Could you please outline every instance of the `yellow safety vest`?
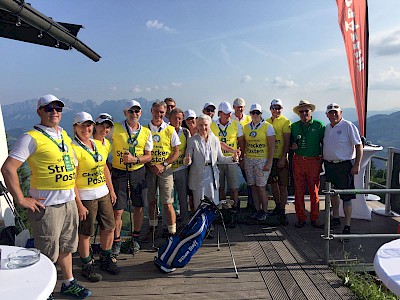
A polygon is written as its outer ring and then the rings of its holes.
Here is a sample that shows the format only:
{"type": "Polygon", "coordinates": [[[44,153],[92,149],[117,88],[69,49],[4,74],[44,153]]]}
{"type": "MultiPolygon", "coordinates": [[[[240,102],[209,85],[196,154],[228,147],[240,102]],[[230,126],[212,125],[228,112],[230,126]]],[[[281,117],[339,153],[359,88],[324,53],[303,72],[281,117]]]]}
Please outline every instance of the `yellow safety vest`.
{"type": "MultiPolygon", "coordinates": [[[[75,152],[76,157],[78,161],[78,168],[76,180],[76,184],[79,189],[92,189],[100,187],[106,184],[106,181],[104,171],[104,166],[105,168],[108,153],[106,147],[102,145],[101,141],[94,140],[98,154],[99,154],[97,163],[95,160],[95,158],[82,147],[74,143],[72,145],[75,152]]],[[[95,154],[95,151],[88,150],[93,154],[95,154]]]]}
{"type": "MultiPolygon", "coordinates": [[[[183,129],[180,134],[179,137],[181,143],[179,146],[179,153],[180,153],[178,158],[172,165],[172,169],[175,170],[182,166],[183,166],[183,161],[185,156],[185,152],[187,144],[187,139],[185,134],[184,131],[187,128],[181,128],[183,129]]],[[[188,137],[189,135],[189,131],[187,131],[188,137]]]]}
{"type": "Polygon", "coordinates": [[[261,121],[256,128],[252,129],[250,125],[252,123],[247,124],[243,129],[244,136],[246,141],[246,150],[245,152],[247,157],[252,158],[268,158],[268,145],[267,132],[268,126],[273,126],[267,122],[265,122],[261,125],[261,121]]]}
{"type": "MultiPolygon", "coordinates": [[[[226,130],[221,130],[216,122],[212,122],[211,127],[211,129],[215,136],[219,138],[220,142],[223,142],[234,149],[237,149],[237,144],[238,126],[238,122],[235,120],[231,120],[229,124],[225,129],[226,130]]],[[[224,150],[222,151],[224,155],[225,156],[230,157],[234,154],[224,150]]]]}
{"type": "MultiPolygon", "coordinates": [[[[112,149],[112,157],[113,155],[112,164],[113,168],[121,170],[126,170],[126,166],[123,161],[122,157],[125,151],[131,151],[131,154],[137,157],[144,155],[145,146],[147,142],[149,135],[151,134],[149,128],[142,126],[139,134],[136,139],[137,143],[136,145],[130,144],[128,143],[129,135],[127,132],[125,127],[120,123],[115,123],[114,127],[112,149]]],[[[138,164],[128,164],[128,171],[131,171],[139,169],[144,166],[143,162],[138,164]]]]}
{"type": "MultiPolygon", "coordinates": [[[[72,141],[65,130],[62,131],[62,135],[64,139],[65,152],[61,151],[59,147],[43,134],[36,130],[32,130],[27,133],[36,141],[37,151],[27,159],[31,171],[30,186],[38,190],[68,190],[74,188],[75,184],[76,170],[73,161],[73,156],[72,141]],[[64,155],[71,161],[72,171],[67,171],[64,161],[64,155]]],[[[62,139],[54,139],[58,144],[62,144],[62,139]]]]}
{"type": "Polygon", "coordinates": [[[272,122],[272,118],[267,119],[267,122],[271,124],[273,127],[275,131],[275,141],[274,158],[280,158],[282,157],[284,142],[284,134],[287,133],[291,133],[291,121],[282,115],[277,118],[275,118],[272,122]]]}
{"type": "Polygon", "coordinates": [[[152,158],[150,164],[153,165],[162,163],[169,157],[172,152],[172,146],[171,144],[173,132],[176,130],[172,125],[167,125],[167,127],[163,129],[159,128],[159,130],[155,131],[151,131],[152,136],[153,140],[153,149],[151,153],[152,158]]]}

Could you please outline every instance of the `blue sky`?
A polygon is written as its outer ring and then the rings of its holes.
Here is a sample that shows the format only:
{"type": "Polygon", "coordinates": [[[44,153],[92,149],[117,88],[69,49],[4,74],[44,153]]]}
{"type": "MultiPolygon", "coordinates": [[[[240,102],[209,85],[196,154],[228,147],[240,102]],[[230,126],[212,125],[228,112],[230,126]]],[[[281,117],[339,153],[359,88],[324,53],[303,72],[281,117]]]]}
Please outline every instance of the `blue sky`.
{"type": "MultiPolygon", "coordinates": [[[[295,0],[281,1],[263,0],[241,1],[237,0],[201,1],[188,0],[152,1],[58,0],[30,0],[31,6],[57,21],[84,25],[77,37],[103,57],[96,63],[75,50],[66,51],[0,38],[2,78],[0,82],[0,104],[6,104],[36,98],[49,93],[78,102],[90,99],[100,102],[105,100],[144,97],[150,100],[173,97],[182,109],[192,108],[199,112],[206,101],[211,101],[217,104],[223,100],[232,102],[236,97],[243,97],[249,105],[258,101],[266,110],[272,98],[282,98],[287,111],[298,104],[299,100],[306,99],[316,104],[319,111],[330,102],[338,102],[344,107],[354,107],[353,98],[342,36],[338,26],[336,0],[295,0]]],[[[369,101],[368,110],[383,110],[399,107],[400,91],[400,0],[369,0],[370,38],[369,101]]]]}

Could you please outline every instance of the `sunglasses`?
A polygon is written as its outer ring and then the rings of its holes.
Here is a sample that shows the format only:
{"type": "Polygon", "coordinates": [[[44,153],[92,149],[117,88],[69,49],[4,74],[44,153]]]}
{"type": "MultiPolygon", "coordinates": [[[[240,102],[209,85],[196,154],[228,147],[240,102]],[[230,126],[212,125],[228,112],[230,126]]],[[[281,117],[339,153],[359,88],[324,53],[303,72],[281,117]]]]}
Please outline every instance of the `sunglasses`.
{"type": "Polygon", "coordinates": [[[280,110],[283,108],[281,107],[270,107],[271,110],[280,110]]]}
{"type": "Polygon", "coordinates": [[[109,120],[113,121],[113,117],[109,115],[99,115],[98,118],[101,119],[105,120],[109,120]]]}
{"type": "Polygon", "coordinates": [[[262,113],[259,111],[252,111],[249,113],[254,115],[255,113],[255,115],[259,115],[262,113]]]}
{"type": "Polygon", "coordinates": [[[306,110],[300,110],[299,112],[300,114],[305,113],[307,113],[311,110],[308,109],[306,110]]]}
{"type": "Polygon", "coordinates": [[[339,109],[340,108],[339,105],[328,105],[327,108],[328,110],[333,109],[339,109]]]}
{"type": "Polygon", "coordinates": [[[175,108],[177,106],[173,105],[167,105],[168,108],[175,108]]]}
{"type": "Polygon", "coordinates": [[[215,112],[215,108],[206,108],[205,111],[208,112],[215,112]]]}
{"type": "Polygon", "coordinates": [[[136,113],[136,114],[140,113],[141,110],[139,109],[130,109],[126,111],[131,114],[136,113]]]}
{"type": "Polygon", "coordinates": [[[53,112],[53,110],[56,110],[56,112],[62,112],[63,108],[64,107],[57,107],[59,106],[54,107],[46,105],[46,106],[41,107],[43,108],[45,112],[53,112]]]}
{"type": "Polygon", "coordinates": [[[188,121],[194,120],[194,117],[189,117],[185,120],[190,120],[188,121]]]}

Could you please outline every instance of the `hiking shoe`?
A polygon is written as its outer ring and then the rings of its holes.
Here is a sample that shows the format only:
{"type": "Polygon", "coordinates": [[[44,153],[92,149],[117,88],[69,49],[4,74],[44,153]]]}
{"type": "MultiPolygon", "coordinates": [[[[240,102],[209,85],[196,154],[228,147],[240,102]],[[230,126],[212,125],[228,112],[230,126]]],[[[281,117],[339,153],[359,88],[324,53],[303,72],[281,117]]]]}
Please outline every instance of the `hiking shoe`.
{"type": "Polygon", "coordinates": [[[106,257],[102,256],[100,256],[100,269],[109,273],[113,275],[115,275],[119,274],[120,270],[116,263],[117,261],[115,257],[111,254],[112,255],[107,255],[106,257]]]}
{"type": "Polygon", "coordinates": [[[268,216],[268,213],[267,213],[263,211],[261,211],[257,217],[256,219],[259,221],[263,221],[267,220],[268,216]]]}
{"type": "MultiPolygon", "coordinates": [[[[343,230],[342,233],[343,234],[348,234],[352,233],[350,231],[350,226],[345,225],[343,230]]],[[[343,238],[340,240],[343,244],[345,242],[349,242],[349,239],[345,238],[343,238]]]]}
{"type": "Polygon", "coordinates": [[[340,219],[338,218],[332,218],[331,221],[331,227],[333,227],[340,226],[341,224],[340,219]]]}
{"type": "Polygon", "coordinates": [[[97,282],[102,280],[102,275],[94,271],[94,263],[93,265],[94,260],[92,260],[88,263],[83,265],[82,268],[81,275],[86,278],[92,282],[97,282]]]}
{"type": "Polygon", "coordinates": [[[114,241],[112,247],[112,254],[116,257],[120,254],[121,250],[121,246],[122,244],[121,240],[119,241],[114,241]]]}
{"type": "Polygon", "coordinates": [[[134,236],[133,238],[132,236],[132,241],[133,253],[138,253],[140,251],[141,247],[141,240],[139,236],[134,236]]]}
{"type": "Polygon", "coordinates": [[[65,283],[62,283],[61,289],[61,293],[65,295],[72,296],[73,296],[79,299],[83,299],[91,295],[92,291],[78,284],[76,279],[72,280],[74,281],[71,281],[69,286],[66,286],[65,283]]]}
{"type": "Polygon", "coordinates": [[[281,209],[277,207],[275,207],[272,211],[268,211],[268,216],[279,216],[281,212],[281,209]]]}
{"type": "Polygon", "coordinates": [[[289,224],[288,218],[287,217],[285,213],[278,215],[278,220],[281,225],[285,226],[289,224]]]}

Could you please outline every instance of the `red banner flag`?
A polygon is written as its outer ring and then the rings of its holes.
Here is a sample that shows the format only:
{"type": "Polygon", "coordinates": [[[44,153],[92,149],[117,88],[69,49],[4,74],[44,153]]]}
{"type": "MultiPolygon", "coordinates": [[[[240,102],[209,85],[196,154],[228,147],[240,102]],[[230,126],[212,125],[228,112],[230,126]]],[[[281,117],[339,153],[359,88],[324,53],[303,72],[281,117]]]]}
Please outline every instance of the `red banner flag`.
{"type": "Polygon", "coordinates": [[[338,8],[338,16],[339,26],[342,32],[345,45],[351,80],[353,91],[355,104],[357,112],[360,131],[362,136],[366,135],[367,92],[368,86],[368,50],[369,42],[368,19],[368,11],[367,0],[336,0],[338,8]]]}

